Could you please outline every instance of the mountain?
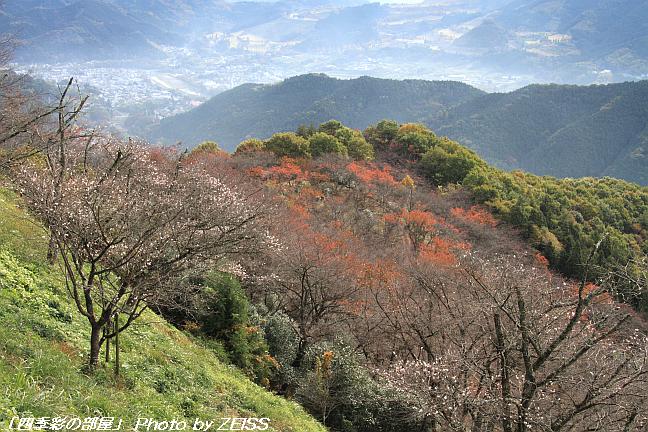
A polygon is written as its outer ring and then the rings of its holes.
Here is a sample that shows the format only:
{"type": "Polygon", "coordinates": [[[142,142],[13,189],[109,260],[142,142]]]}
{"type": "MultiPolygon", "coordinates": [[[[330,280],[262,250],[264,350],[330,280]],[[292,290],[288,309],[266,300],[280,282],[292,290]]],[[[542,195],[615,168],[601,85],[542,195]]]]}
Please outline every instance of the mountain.
{"type": "Polygon", "coordinates": [[[171,144],[179,141],[190,146],[207,139],[215,139],[226,149],[233,150],[238,143],[248,137],[268,138],[274,132],[292,130],[303,124],[317,124],[335,118],[354,128],[361,129],[384,118],[392,118],[398,121],[422,121],[448,107],[482,95],[482,91],[468,85],[456,82],[436,82],[417,80],[398,81],[365,77],[349,80],[340,80],[320,74],[311,74],[291,78],[275,85],[263,85],[247,84],[222,93],[189,112],[165,119],[148,135],[151,140],[171,144]]]}
{"type": "Polygon", "coordinates": [[[76,59],[101,58],[147,56],[156,55],[153,43],[165,44],[178,42],[177,36],[167,30],[153,19],[134,15],[115,4],[99,0],[77,1],[73,2],[28,0],[24,2],[8,2],[0,14],[0,25],[24,40],[25,46],[18,50],[17,57],[24,60],[39,59],[55,59],[61,61],[76,59]]]}
{"type": "Polygon", "coordinates": [[[565,35],[569,38],[578,51],[579,60],[591,61],[618,67],[620,62],[629,65],[634,61],[645,62],[648,58],[648,0],[518,0],[509,3],[490,16],[510,31],[525,32],[548,32],[565,35]]]}
{"type": "MultiPolygon", "coordinates": [[[[268,83],[306,72],[324,72],[346,77],[368,75],[385,78],[433,78],[464,81],[492,91],[507,91],[532,83],[590,84],[646,79],[648,68],[646,0],[459,0],[415,3],[325,0],[230,1],[224,0],[27,0],[1,3],[0,27],[21,40],[14,58],[24,72],[32,70],[42,78],[57,80],[63,75],[82,77],[104,91],[103,98],[110,98],[114,87],[135,89],[138,101],[166,87],[151,77],[162,74],[180,77],[198,90],[201,100],[245,82],[268,83]]],[[[129,108],[120,108],[116,118],[125,118],[129,108]]],[[[187,97],[179,90],[173,97],[187,97]]]]}
{"type": "Polygon", "coordinates": [[[648,185],[648,81],[641,82],[594,86],[533,85],[507,94],[487,94],[452,108],[430,122],[431,126],[439,133],[455,139],[472,148],[490,162],[507,169],[523,169],[537,174],[561,177],[610,176],[648,185]]]}
{"type": "Polygon", "coordinates": [[[511,29],[522,31],[546,31],[571,35],[576,45],[585,55],[606,55],[622,47],[628,47],[644,57],[648,55],[648,1],[644,0],[517,0],[506,5],[497,16],[497,21],[511,29]]]}
{"type": "Polygon", "coordinates": [[[267,138],[273,131],[294,129],[301,124],[319,123],[334,118],[359,129],[384,118],[392,118],[401,122],[423,122],[437,131],[473,149],[488,161],[501,168],[527,170],[537,174],[561,177],[612,176],[648,185],[648,81],[589,86],[532,85],[510,93],[486,93],[461,83],[412,80],[400,81],[364,77],[351,80],[340,80],[321,75],[311,74],[292,78],[275,85],[244,85],[218,95],[202,105],[186,113],[164,119],[147,136],[153,141],[171,144],[179,141],[190,146],[207,139],[214,139],[230,151],[242,140],[249,137],[267,138]]]}
{"type": "Polygon", "coordinates": [[[481,24],[467,32],[457,39],[454,43],[455,46],[471,49],[494,51],[507,49],[510,37],[505,29],[500,26],[495,22],[491,20],[485,20],[481,24]]]}
{"type": "Polygon", "coordinates": [[[54,62],[93,60],[143,60],[162,59],[166,55],[163,46],[179,47],[188,44],[195,38],[204,38],[205,34],[216,30],[233,32],[280,17],[286,11],[282,4],[252,3],[229,3],[224,1],[190,0],[169,1],[165,0],[27,0],[19,2],[7,2],[5,6],[0,5],[0,26],[21,39],[25,45],[17,50],[16,55],[19,61],[54,62]]]}

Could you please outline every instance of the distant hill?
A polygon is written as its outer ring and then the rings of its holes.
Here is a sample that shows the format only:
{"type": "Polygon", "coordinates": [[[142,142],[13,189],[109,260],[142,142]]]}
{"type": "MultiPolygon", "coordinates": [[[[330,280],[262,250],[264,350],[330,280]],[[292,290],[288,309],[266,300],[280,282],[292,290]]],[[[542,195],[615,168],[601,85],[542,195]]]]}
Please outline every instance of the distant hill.
{"type": "Polygon", "coordinates": [[[229,3],[225,1],[192,0],[67,0],[21,0],[0,3],[0,27],[15,35],[25,43],[17,49],[16,56],[19,61],[70,61],[118,59],[123,60],[135,59],[140,60],[160,58],[165,55],[160,45],[183,46],[195,36],[203,37],[206,32],[217,30],[234,31],[280,17],[285,9],[282,5],[249,2],[229,3]]]}
{"type": "Polygon", "coordinates": [[[472,148],[489,161],[505,169],[521,169],[538,174],[561,177],[612,176],[648,185],[648,81],[597,86],[534,85],[506,94],[487,94],[450,109],[429,123],[439,133],[455,139],[472,148]]]}
{"type": "Polygon", "coordinates": [[[598,86],[533,85],[507,94],[488,94],[467,85],[455,82],[435,82],[415,80],[397,81],[364,77],[352,80],[340,80],[312,74],[292,78],[275,85],[244,85],[218,95],[199,107],[186,113],[163,120],[148,136],[153,141],[171,144],[179,141],[190,146],[211,138],[230,150],[247,137],[266,138],[278,130],[292,130],[301,124],[318,123],[335,118],[355,128],[363,128],[383,118],[392,118],[400,122],[423,122],[438,132],[469,146],[490,162],[507,169],[523,169],[537,174],[561,177],[612,176],[648,185],[648,81],[598,86]]]}
{"type": "Polygon", "coordinates": [[[583,58],[595,59],[620,53],[626,51],[639,58],[648,59],[648,0],[516,0],[503,7],[497,15],[496,21],[510,30],[544,32],[551,32],[570,35],[583,58]]]}
{"type": "Polygon", "coordinates": [[[509,41],[509,36],[506,30],[493,21],[489,20],[485,20],[481,24],[464,34],[455,41],[454,46],[472,49],[494,51],[506,49],[509,41]]]}
{"type": "Polygon", "coordinates": [[[249,137],[268,138],[273,132],[293,130],[302,124],[317,124],[335,118],[354,128],[362,129],[370,124],[385,118],[392,118],[398,121],[423,121],[445,109],[484,94],[482,91],[468,85],[456,82],[436,82],[417,80],[396,81],[366,77],[350,80],[334,79],[322,74],[311,74],[291,78],[274,85],[263,85],[247,84],[219,94],[200,106],[186,113],[165,119],[148,135],[152,141],[170,144],[178,142],[192,146],[206,139],[214,139],[230,151],[242,140],[249,137]]]}
{"type": "Polygon", "coordinates": [[[148,56],[155,55],[151,41],[169,44],[177,41],[177,37],[156,22],[152,17],[148,19],[132,14],[115,4],[108,2],[96,0],[66,2],[62,1],[22,0],[18,2],[6,2],[6,6],[0,9],[0,26],[12,32],[24,40],[25,45],[19,48],[16,54],[19,60],[44,59],[59,60],[120,57],[125,58],[144,55],[148,56]]]}

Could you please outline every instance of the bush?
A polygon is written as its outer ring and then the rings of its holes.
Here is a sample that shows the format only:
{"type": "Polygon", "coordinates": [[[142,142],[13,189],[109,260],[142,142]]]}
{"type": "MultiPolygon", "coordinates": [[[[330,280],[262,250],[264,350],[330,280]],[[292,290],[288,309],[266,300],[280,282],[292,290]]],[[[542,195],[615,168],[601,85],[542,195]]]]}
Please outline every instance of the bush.
{"type": "Polygon", "coordinates": [[[382,120],[375,125],[367,128],[364,133],[365,139],[375,147],[383,149],[387,148],[390,143],[396,138],[399,130],[399,126],[397,122],[389,120],[382,120]]]}
{"type": "Polygon", "coordinates": [[[318,132],[311,136],[308,141],[310,146],[312,156],[317,157],[326,154],[336,154],[344,156],[348,155],[347,149],[342,142],[335,137],[322,132],[318,132]]]}
{"type": "Polygon", "coordinates": [[[296,330],[296,326],[293,320],[284,313],[280,311],[261,319],[265,337],[270,355],[276,360],[278,367],[275,375],[272,381],[273,387],[279,389],[281,393],[288,394],[292,393],[298,384],[298,374],[293,365],[297,357],[299,349],[299,335],[296,330]]]}
{"type": "Polygon", "coordinates": [[[255,152],[265,150],[265,143],[260,140],[255,138],[251,138],[243,141],[236,147],[235,154],[237,155],[255,152]]]}
{"type": "Polygon", "coordinates": [[[275,368],[276,362],[269,354],[262,329],[251,322],[252,308],[243,289],[237,279],[230,274],[216,272],[209,275],[205,280],[208,296],[206,308],[199,319],[203,335],[223,341],[231,362],[240,368],[257,382],[267,386],[275,368]]]}
{"type": "Polygon", "coordinates": [[[308,141],[294,133],[290,132],[278,133],[273,135],[266,143],[265,148],[274,153],[279,157],[289,157],[293,158],[310,157],[311,155],[308,141]]]}
{"type": "Polygon", "coordinates": [[[420,157],[433,147],[439,143],[439,138],[431,131],[424,126],[419,124],[406,124],[401,126],[396,137],[396,141],[403,153],[420,157]]]}
{"type": "Polygon", "coordinates": [[[219,153],[223,151],[216,142],[212,141],[203,141],[191,151],[191,154],[206,153],[219,153]]]}
{"type": "Polygon", "coordinates": [[[421,160],[421,165],[426,176],[436,185],[446,185],[450,183],[462,183],[465,178],[474,168],[485,164],[473,152],[451,141],[446,139],[439,141],[437,145],[429,149],[423,156],[421,160]]]}
{"type": "Polygon", "coordinates": [[[344,144],[347,149],[349,156],[356,160],[372,160],[374,156],[374,150],[372,145],[368,143],[360,132],[346,127],[344,127],[337,130],[335,136],[344,144]]]}
{"type": "Polygon", "coordinates": [[[329,135],[335,136],[337,131],[342,128],[344,127],[342,123],[336,120],[330,120],[321,124],[319,127],[319,132],[325,133],[329,135]]]}
{"type": "Polygon", "coordinates": [[[301,370],[302,377],[296,398],[309,412],[333,430],[361,432],[421,430],[421,425],[409,424],[408,418],[415,418],[405,401],[393,396],[389,390],[379,385],[371,376],[366,368],[362,366],[353,350],[343,342],[317,344],[308,349],[301,370]]]}

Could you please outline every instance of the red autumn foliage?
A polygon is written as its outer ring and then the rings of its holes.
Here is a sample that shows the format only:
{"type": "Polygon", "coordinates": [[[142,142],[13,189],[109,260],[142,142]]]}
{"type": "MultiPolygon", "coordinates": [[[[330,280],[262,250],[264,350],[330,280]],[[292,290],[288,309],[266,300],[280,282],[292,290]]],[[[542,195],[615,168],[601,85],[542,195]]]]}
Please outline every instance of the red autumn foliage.
{"type": "Polygon", "coordinates": [[[408,210],[403,208],[400,213],[389,213],[384,216],[384,221],[388,223],[404,226],[415,250],[418,250],[419,246],[424,243],[431,233],[435,232],[437,225],[439,225],[439,221],[434,215],[429,212],[421,210],[408,210]]]}
{"type": "Polygon", "coordinates": [[[455,255],[454,251],[470,249],[470,245],[464,242],[459,243],[439,237],[434,237],[430,243],[421,246],[419,252],[419,258],[426,262],[438,265],[449,267],[458,264],[457,256],[455,255]]]}
{"type": "Polygon", "coordinates": [[[300,221],[304,221],[310,219],[311,217],[309,210],[303,205],[295,202],[290,202],[289,206],[291,217],[292,217],[300,221]]]}
{"type": "Polygon", "coordinates": [[[307,202],[311,201],[315,201],[323,198],[323,193],[319,190],[312,187],[304,187],[299,190],[298,195],[299,193],[299,199],[307,202]]]}
{"type": "Polygon", "coordinates": [[[549,264],[549,263],[548,259],[546,257],[539,253],[536,253],[535,255],[535,259],[539,265],[540,264],[542,267],[547,268],[549,264]]]}
{"type": "Polygon", "coordinates": [[[267,174],[265,170],[261,167],[257,166],[250,168],[246,171],[250,176],[258,178],[264,178],[267,174]]]}
{"type": "Polygon", "coordinates": [[[395,291],[398,281],[402,279],[403,275],[398,269],[396,263],[388,259],[379,258],[372,262],[366,262],[362,263],[362,268],[357,277],[358,284],[372,292],[385,291],[395,291]]]}
{"type": "Polygon", "coordinates": [[[396,186],[398,183],[391,174],[389,167],[378,168],[372,164],[361,164],[356,162],[352,162],[347,165],[347,169],[357,177],[361,181],[366,184],[378,184],[392,186],[396,186]]]}
{"type": "Polygon", "coordinates": [[[270,174],[272,176],[279,179],[292,180],[304,180],[306,177],[300,166],[296,164],[294,160],[290,158],[283,158],[280,165],[272,167],[268,171],[270,174]]]}
{"type": "Polygon", "coordinates": [[[461,208],[454,208],[451,210],[451,214],[456,217],[470,222],[482,225],[487,225],[493,227],[497,226],[497,220],[486,210],[478,206],[473,206],[468,210],[461,208]]]}

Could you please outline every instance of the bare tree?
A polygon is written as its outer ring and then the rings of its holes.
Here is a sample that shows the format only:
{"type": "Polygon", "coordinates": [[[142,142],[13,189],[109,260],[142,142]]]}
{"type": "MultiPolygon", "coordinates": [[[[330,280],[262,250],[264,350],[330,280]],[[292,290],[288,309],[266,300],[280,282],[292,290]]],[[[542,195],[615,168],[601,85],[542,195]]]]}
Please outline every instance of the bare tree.
{"type": "Polygon", "coordinates": [[[2,35],[0,39],[0,170],[5,170],[13,165],[42,151],[48,150],[48,154],[53,152],[57,154],[59,163],[64,162],[64,146],[67,141],[74,138],[73,131],[77,131],[76,124],[88,97],[74,97],[72,93],[74,80],[71,78],[66,85],[59,89],[59,96],[56,103],[51,106],[46,106],[41,95],[25,92],[23,88],[24,78],[11,71],[9,64],[14,46],[14,39],[8,35],[2,35]]]}
{"type": "Polygon", "coordinates": [[[523,432],[529,430],[554,431],[642,431],[648,423],[648,341],[639,328],[640,321],[628,309],[612,301],[613,287],[602,281],[600,285],[564,282],[541,268],[532,269],[506,257],[483,259],[472,256],[450,277],[432,269],[418,268],[414,275],[421,290],[417,298],[435,313],[414,324],[403,320],[400,325],[416,328],[411,334],[425,336],[414,342],[430,348],[432,355],[408,361],[400,361],[378,373],[420,408],[419,412],[432,430],[523,432]]]}
{"type": "Polygon", "coordinates": [[[282,309],[294,320],[296,326],[295,330],[299,336],[299,348],[295,366],[299,364],[308,345],[315,341],[331,338],[342,328],[342,324],[352,317],[356,296],[356,281],[362,261],[353,246],[354,238],[347,232],[347,236],[330,226],[313,226],[303,220],[304,215],[293,210],[280,213],[275,231],[275,235],[281,243],[281,247],[272,251],[264,257],[257,257],[251,264],[255,277],[247,280],[248,288],[257,300],[264,301],[273,309],[282,309]]]}
{"type": "Polygon", "coordinates": [[[57,165],[62,171],[59,177],[53,176],[48,168],[41,168],[37,162],[25,162],[13,171],[13,177],[30,210],[50,231],[66,276],[68,290],[80,313],[87,318],[91,328],[89,366],[91,370],[97,367],[100,349],[105,340],[126,329],[153,303],[158,304],[177,298],[192,287],[184,282],[190,275],[217,264],[220,260],[258,248],[268,237],[259,222],[263,214],[258,206],[194,164],[187,164],[180,158],[161,151],[152,150],[138,143],[99,139],[93,140],[70,140],[64,152],[66,161],[57,165]],[[103,331],[116,312],[126,318],[116,331],[103,331]]]}

